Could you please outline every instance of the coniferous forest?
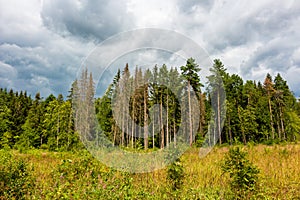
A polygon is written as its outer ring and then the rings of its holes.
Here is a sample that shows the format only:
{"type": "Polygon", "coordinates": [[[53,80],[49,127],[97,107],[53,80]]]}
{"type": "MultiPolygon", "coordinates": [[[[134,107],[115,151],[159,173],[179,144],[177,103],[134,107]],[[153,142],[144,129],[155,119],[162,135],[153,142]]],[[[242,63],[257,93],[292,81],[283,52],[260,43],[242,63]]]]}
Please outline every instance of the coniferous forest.
{"type": "MultiPolygon", "coordinates": [[[[79,83],[85,90],[90,92],[91,99],[94,103],[97,119],[101,128],[115,145],[149,148],[163,148],[176,138],[176,131],[182,120],[179,106],[186,106],[186,110],[190,105],[179,105],[178,95],[187,96],[190,86],[199,102],[190,102],[194,112],[195,103],[201,112],[199,119],[199,123],[196,135],[196,140],[190,143],[200,143],[206,133],[211,113],[211,106],[210,87],[204,88],[202,82],[197,74],[201,69],[193,59],[189,59],[186,65],[179,68],[169,68],[165,65],[154,67],[152,71],[148,70],[144,72],[137,66],[134,72],[130,72],[127,65],[115,75],[114,80],[101,98],[93,99],[95,89],[92,81],[92,75],[84,71],[80,80],[75,80],[66,99],[61,93],[56,97],[52,94],[44,98],[38,93],[33,97],[27,95],[26,91],[16,91],[0,88],[1,123],[0,128],[1,148],[38,148],[59,151],[63,151],[81,147],[78,135],[75,131],[74,116],[72,100],[78,96],[75,91],[79,83]],[[153,138],[147,137],[141,141],[135,135],[144,134],[132,124],[136,123],[142,126],[149,123],[149,110],[155,103],[166,110],[167,114],[161,115],[159,121],[163,121],[162,117],[167,118],[167,123],[161,124],[160,133],[153,138]],[[122,97],[126,92],[131,94],[128,104],[129,108],[122,102],[122,97]],[[168,85],[161,87],[159,82],[170,84],[172,90],[168,89],[168,85]],[[118,112],[118,119],[114,119],[112,107],[114,105],[114,112],[118,112]],[[130,136],[124,134],[128,132],[133,132],[130,136]],[[152,83],[150,79],[159,80],[152,83]],[[113,96],[118,94],[118,100],[113,96]],[[134,119],[129,121],[128,117],[134,119]]],[[[226,69],[220,60],[215,60],[211,71],[221,75],[226,95],[226,117],[219,139],[219,144],[229,144],[254,142],[255,143],[278,143],[284,141],[295,141],[299,139],[300,125],[300,105],[284,78],[279,74],[274,75],[266,74],[264,81],[243,80],[239,75],[226,73],[226,69]]],[[[143,132],[156,131],[151,126],[143,132]]],[[[158,122],[152,125],[160,125],[158,122]]]]}
{"type": "Polygon", "coordinates": [[[118,70],[113,80],[102,97],[96,98],[92,74],[87,69],[83,70],[80,78],[74,81],[67,96],[51,94],[47,97],[42,97],[39,92],[34,96],[28,95],[26,91],[17,91],[7,88],[0,88],[0,140],[1,158],[0,199],[22,198],[29,199],[62,199],[102,198],[115,199],[182,199],[205,199],[294,198],[300,198],[300,179],[299,175],[300,149],[297,143],[300,137],[300,103],[290,89],[285,79],[279,74],[266,74],[264,81],[245,80],[237,74],[230,74],[222,62],[216,59],[210,69],[211,74],[208,78],[209,82],[205,83],[200,80],[201,68],[194,59],[190,57],[184,66],[169,67],[163,64],[154,66],[153,69],[144,71],[137,66],[132,72],[127,64],[118,70]],[[172,142],[179,140],[177,133],[180,128],[191,148],[182,157],[165,169],[146,174],[130,174],[111,169],[93,159],[86,151],[81,141],[83,134],[79,134],[77,130],[85,130],[86,134],[96,134],[95,129],[100,130],[111,142],[113,146],[119,146],[130,151],[137,150],[148,152],[166,148],[172,142]],[[215,132],[218,136],[217,144],[213,151],[201,160],[197,155],[196,147],[201,147],[209,130],[212,116],[216,119],[215,132]],[[95,126],[85,127],[76,120],[79,116],[78,111],[91,119],[95,112],[95,126]],[[83,107],[82,98],[89,102],[89,107],[83,107]],[[207,163],[206,169],[201,163],[207,163]],[[216,77],[221,77],[222,82],[216,77]],[[222,163],[220,168],[217,163],[222,163]]]}

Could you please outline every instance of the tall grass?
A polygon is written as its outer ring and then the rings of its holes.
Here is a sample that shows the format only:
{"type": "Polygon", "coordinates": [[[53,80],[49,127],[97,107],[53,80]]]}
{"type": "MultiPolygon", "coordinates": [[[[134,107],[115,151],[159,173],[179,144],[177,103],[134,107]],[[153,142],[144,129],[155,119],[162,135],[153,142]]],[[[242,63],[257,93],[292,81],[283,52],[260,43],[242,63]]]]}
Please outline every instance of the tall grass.
{"type": "MultiPolygon", "coordinates": [[[[85,198],[90,199],[103,197],[112,199],[116,198],[121,199],[235,199],[234,195],[230,190],[230,180],[227,174],[223,174],[221,168],[221,164],[225,156],[229,149],[228,147],[215,147],[206,157],[202,158],[198,157],[199,149],[195,148],[189,149],[181,158],[184,171],[184,177],[183,184],[179,190],[173,191],[167,180],[167,170],[165,169],[155,171],[151,173],[131,174],[116,171],[109,168],[90,156],[86,151],[74,153],[68,152],[64,153],[44,152],[40,150],[35,150],[22,153],[15,151],[9,152],[19,159],[25,159],[29,166],[33,167],[32,175],[35,179],[34,187],[31,192],[26,193],[26,199],[80,199],[85,198]]],[[[258,167],[260,171],[257,190],[254,195],[248,198],[259,199],[300,199],[300,144],[287,144],[270,146],[262,145],[255,145],[241,146],[243,150],[248,152],[248,157],[250,161],[258,167]]],[[[1,200],[6,198],[0,197],[1,200]]]]}

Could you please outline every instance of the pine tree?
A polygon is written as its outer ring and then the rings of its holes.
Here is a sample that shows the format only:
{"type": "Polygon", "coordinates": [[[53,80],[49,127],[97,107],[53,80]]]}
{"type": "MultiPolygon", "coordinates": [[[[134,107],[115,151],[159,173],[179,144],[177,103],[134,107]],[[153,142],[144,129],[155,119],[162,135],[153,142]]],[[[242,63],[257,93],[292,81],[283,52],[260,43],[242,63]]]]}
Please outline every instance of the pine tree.
{"type": "Polygon", "coordinates": [[[20,136],[19,145],[20,145],[26,148],[34,147],[36,148],[40,147],[43,143],[43,134],[42,129],[43,131],[42,123],[44,116],[44,105],[40,96],[40,92],[35,95],[35,98],[27,116],[26,121],[22,127],[23,131],[22,135],[20,136]]]}
{"type": "Polygon", "coordinates": [[[199,94],[200,88],[201,87],[200,80],[198,73],[200,70],[199,66],[198,65],[193,58],[189,58],[185,66],[181,66],[182,74],[182,75],[187,82],[188,103],[189,127],[189,143],[191,146],[193,141],[193,137],[192,116],[192,109],[191,92],[191,88],[193,88],[194,92],[197,94],[199,94]]]}
{"type": "Polygon", "coordinates": [[[12,135],[9,127],[13,123],[10,121],[11,115],[11,111],[5,104],[2,98],[0,98],[0,148],[10,148],[13,146],[12,139],[12,135]]]}

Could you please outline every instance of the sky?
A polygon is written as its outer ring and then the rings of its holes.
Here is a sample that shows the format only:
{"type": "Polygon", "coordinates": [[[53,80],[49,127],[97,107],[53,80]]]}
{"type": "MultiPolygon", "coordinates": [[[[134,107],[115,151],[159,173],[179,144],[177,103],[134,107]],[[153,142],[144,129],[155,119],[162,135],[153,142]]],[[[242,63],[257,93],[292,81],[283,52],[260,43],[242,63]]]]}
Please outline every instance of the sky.
{"type": "MultiPolygon", "coordinates": [[[[263,81],[268,72],[274,77],[278,72],[285,79],[296,96],[300,97],[300,1],[294,0],[277,1],[271,0],[250,1],[220,0],[120,0],[116,1],[94,0],[30,0],[26,1],[14,0],[6,1],[0,0],[0,87],[17,90],[25,90],[33,96],[39,91],[44,98],[52,93],[56,95],[60,93],[66,96],[82,65],[95,49],[105,41],[117,34],[128,31],[145,28],[153,28],[174,31],[183,35],[195,42],[205,50],[212,60],[217,58],[222,60],[229,73],[236,73],[245,79],[263,81]]],[[[120,55],[119,61],[125,62],[124,58],[141,60],[140,66],[157,61],[159,65],[168,59],[174,59],[175,54],[163,57],[167,53],[161,53],[150,50],[146,52],[137,51],[130,56],[120,55]]],[[[161,40],[162,45],[169,40],[161,40]]],[[[183,59],[177,59],[180,64],[183,59]]],[[[113,74],[106,74],[111,78],[113,74]]],[[[112,63],[119,63],[114,60],[112,63]]]]}

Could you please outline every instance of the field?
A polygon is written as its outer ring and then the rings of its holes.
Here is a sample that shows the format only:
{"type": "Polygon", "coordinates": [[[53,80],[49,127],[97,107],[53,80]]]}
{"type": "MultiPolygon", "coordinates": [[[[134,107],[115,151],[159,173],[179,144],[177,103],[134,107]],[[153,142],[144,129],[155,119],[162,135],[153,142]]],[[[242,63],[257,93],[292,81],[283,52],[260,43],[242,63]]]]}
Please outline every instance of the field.
{"type": "MultiPolygon", "coordinates": [[[[124,172],[116,171],[105,166],[89,155],[87,151],[75,152],[48,152],[40,150],[32,150],[20,153],[21,152],[10,150],[7,151],[1,150],[1,172],[3,177],[9,177],[6,180],[2,178],[0,193],[0,199],[12,199],[16,198],[35,199],[236,199],[235,193],[230,187],[230,179],[228,174],[223,173],[220,166],[230,147],[225,146],[223,147],[215,147],[205,158],[198,158],[199,149],[193,147],[185,153],[181,158],[184,174],[183,183],[180,189],[174,191],[170,186],[170,182],[167,178],[167,169],[158,170],[151,173],[137,174],[129,174],[124,172]],[[16,174],[12,174],[15,169],[16,174]],[[12,182],[7,185],[7,181],[12,182]]],[[[259,168],[260,172],[256,189],[243,198],[252,199],[300,199],[300,144],[285,144],[272,146],[260,145],[254,145],[242,146],[242,149],[248,153],[248,159],[259,168]]]]}

